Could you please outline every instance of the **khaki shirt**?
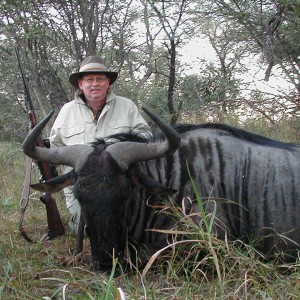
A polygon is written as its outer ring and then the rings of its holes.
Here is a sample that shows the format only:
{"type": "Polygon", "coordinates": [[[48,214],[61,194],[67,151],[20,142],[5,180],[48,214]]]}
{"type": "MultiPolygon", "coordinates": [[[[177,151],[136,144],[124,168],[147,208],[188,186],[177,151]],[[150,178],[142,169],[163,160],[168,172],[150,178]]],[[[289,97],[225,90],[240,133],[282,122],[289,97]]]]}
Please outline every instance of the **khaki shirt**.
{"type": "MultiPolygon", "coordinates": [[[[50,133],[49,139],[52,147],[60,147],[77,144],[88,144],[95,141],[98,138],[104,138],[113,134],[122,133],[131,131],[140,135],[148,139],[152,137],[151,129],[140,114],[136,105],[129,99],[118,96],[110,89],[107,99],[107,102],[102,111],[97,121],[94,120],[94,114],[91,108],[89,108],[76,91],[74,100],[67,103],[62,107],[54,123],[50,133]]],[[[73,207],[78,207],[78,203],[73,194],[72,187],[66,187],[64,191],[66,199],[66,204],[68,208],[73,207]]],[[[72,167],[63,166],[63,173],[69,172],[72,167]]],[[[72,213],[80,214],[79,207],[72,213]]]]}
{"type": "Polygon", "coordinates": [[[74,100],[67,103],[62,107],[55,121],[51,130],[49,140],[50,138],[51,147],[60,147],[77,144],[88,144],[95,141],[98,138],[104,138],[110,135],[120,133],[132,131],[150,139],[152,136],[151,130],[146,122],[140,114],[136,105],[129,99],[115,95],[112,90],[108,93],[107,102],[102,111],[97,121],[94,121],[94,116],[93,112],[76,93],[74,100]]]}

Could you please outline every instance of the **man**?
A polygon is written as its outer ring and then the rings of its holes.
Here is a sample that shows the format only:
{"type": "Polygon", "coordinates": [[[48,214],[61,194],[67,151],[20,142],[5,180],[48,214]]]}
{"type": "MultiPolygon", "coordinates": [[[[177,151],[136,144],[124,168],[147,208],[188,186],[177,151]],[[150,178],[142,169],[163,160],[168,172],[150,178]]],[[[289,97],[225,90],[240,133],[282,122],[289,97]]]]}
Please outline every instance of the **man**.
{"type": "MultiPolygon", "coordinates": [[[[88,56],[81,64],[78,72],[71,74],[69,78],[70,83],[77,89],[74,99],[63,106],[60,111],[52,127],[49,139],[52,147],[60,147],[77,144],[88,144],[94,141],[98,138],[104,138],[110,135],[119,133],[132,131],[137,133],[148,139],[152,137],[151,130],[146,122],[140,114],[136,105],[129,99],[115,95],[111,87],[117,78],[119,73],[110,71],[106,68],[96,56],[88,56]]],[[[64,189],[66,200],[66,204],[71,214],[71,219],[69,223],[70,228],[77,234],[80,215],[80,206],[72,191],[72,186],[64,189]]],[[[64,167],[64,173],[70,172],[71,167],[64,167]]]]}

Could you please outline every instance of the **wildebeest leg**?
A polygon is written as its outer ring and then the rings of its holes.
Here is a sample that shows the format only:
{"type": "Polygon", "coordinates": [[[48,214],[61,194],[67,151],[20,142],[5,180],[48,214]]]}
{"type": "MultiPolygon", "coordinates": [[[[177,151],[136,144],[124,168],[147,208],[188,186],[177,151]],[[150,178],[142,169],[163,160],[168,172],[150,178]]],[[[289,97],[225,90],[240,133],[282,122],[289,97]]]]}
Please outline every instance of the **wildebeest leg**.
{"type": "Polygon", "coordinates": [[[83,217],[82,213],[81,212],[78,228],[77,242],[76,253],[77,254],[81,253],[83,251],[83,247],[84,231],[85,223],[83,217]]]}

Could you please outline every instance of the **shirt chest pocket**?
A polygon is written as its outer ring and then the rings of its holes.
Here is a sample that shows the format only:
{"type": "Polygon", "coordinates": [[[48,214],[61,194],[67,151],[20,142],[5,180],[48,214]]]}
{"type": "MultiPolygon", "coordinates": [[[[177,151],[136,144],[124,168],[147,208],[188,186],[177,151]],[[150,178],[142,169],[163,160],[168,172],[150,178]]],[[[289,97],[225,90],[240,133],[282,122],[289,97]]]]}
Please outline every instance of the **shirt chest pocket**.
{"type": "Polygon", "coordinates": [[[131,128],[130,124],[130,120],[129,119],[125,120],[123,118],[119,118],[112,121],[107,124],[108,128],[110,128],[111,132],[111,134],[113,134],[121,132],[128,132],[131,128]]]}
{"type": "Polygon", "coordinates": [[[74,126],[70,127],[65,127],[61,128],[61,137],[65,145],[84,144],[85,142],[84,126],[74,126]]]}

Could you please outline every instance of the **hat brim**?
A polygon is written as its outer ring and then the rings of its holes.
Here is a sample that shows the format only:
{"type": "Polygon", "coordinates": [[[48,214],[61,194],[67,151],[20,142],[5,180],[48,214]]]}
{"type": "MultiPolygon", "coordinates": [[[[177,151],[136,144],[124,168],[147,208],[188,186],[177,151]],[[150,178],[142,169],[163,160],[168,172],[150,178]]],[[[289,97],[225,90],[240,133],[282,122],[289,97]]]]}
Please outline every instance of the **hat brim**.
{"type": "Polygon", "coordinates": [[[116,80],[118,76],[118,74],[117,72],[105,71],[88,71],[84,72],[79,72],[71,74],[69,78],[69,81],[72,86],[78,89],[79,88],[78,83],[78,79],[83,76],[83,74],[91,73],[92,74],[104,74],[108,76],[110,80],[110,85],[112,85],[116,80]]]}

